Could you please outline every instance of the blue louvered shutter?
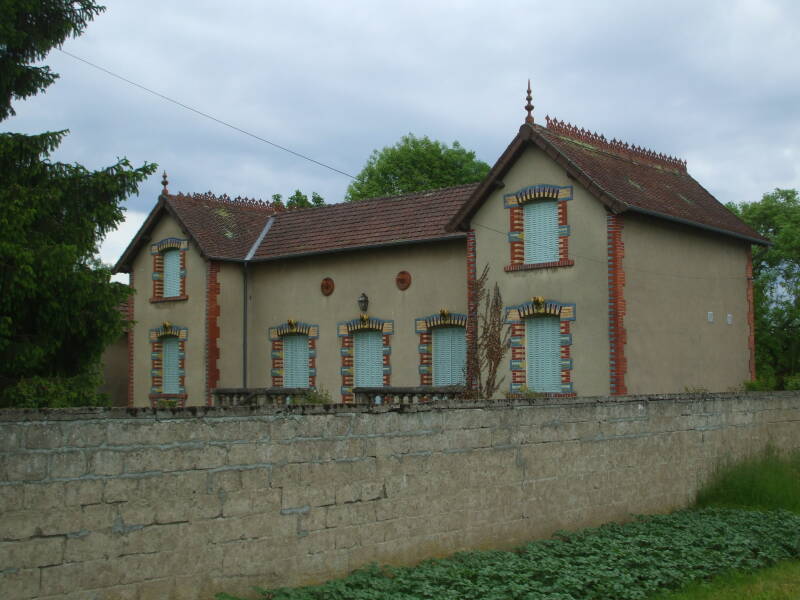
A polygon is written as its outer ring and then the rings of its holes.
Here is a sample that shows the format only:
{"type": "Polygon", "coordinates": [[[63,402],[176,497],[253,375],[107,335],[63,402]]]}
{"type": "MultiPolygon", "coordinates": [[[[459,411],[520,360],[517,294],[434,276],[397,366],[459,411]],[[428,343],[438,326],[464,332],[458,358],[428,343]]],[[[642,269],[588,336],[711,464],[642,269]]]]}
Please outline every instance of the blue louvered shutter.
{"type": "Polygon", "coordinates": [[[524,205],[524,263],[529,264],[557,261],[559,255],[557,205],[557,201],[545,201],[543,202],[536,202],[524,205]]]}
{"type": "Polygon", "coordinates": [[[556,317],[540,317],[526,319],[527,371],[527,384],[530,389],[537,392],[557,393],[561,391],[560,349],[560,320],[556,317]]]}
{"type": "Polygon", "coordinates": [[[466,350],[465,329],[461,327],[440,327],[434,329],[432,338],[433,344],[433,377],[434,385],[440,386],[461,384],[465,383],[466,350]]]}
{"type": "Polygon", "coordinates": [[[377,331],[365,331],[354,334],[354,355],[355,377],[354,382],[356,387],[381,387],[383,383],[383,351],[382,334],[377,331]]]}
{"type": "Polygon", "coordinates": [[[164,297],[174,297],[180,295],[180,250],[171,249],[163,252],[163,293],[164,297]]]}
{"type": "Polygon", "coordinates": [[[308,388],[309,383],[309,363],[308,336],[304,335],[287,335],[282,338],[283,342],[283,383],[284,387],[308,388]]]}
{"type": "Polygon", "coordinates": [[[179,355],[179,341],[177,337],[169,336],[161,338],[162,350],[162,393],[169,394],[178,394],[180,390],[179,355]]]}

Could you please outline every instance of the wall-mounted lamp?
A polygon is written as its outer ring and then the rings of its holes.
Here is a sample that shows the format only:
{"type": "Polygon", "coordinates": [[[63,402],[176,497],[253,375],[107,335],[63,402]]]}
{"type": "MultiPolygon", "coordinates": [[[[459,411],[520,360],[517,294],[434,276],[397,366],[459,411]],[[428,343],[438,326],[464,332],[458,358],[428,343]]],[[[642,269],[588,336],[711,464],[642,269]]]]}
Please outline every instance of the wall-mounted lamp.
{"type": "Polygon", "coordinates": [[[367,295],[363,291],[357,301],[361,312],[366,313],[368,309],[369,299],[367,295]]]}

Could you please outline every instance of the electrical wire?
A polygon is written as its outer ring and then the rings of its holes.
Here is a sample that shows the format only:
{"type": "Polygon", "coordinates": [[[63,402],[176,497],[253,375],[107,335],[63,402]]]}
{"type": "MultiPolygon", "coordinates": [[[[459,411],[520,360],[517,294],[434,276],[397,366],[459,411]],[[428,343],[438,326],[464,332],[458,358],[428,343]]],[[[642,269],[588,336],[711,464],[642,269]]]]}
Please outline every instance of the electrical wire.
{"type": "Polygon", "coordinates": [[[270,145],[278,149],[352,179],[356,179],[353,175],[283,146],[201,111],[117,74],[105,68],[60,48],[56,48],[62,53],[120,80],[192,112],[262,142],[270,145]]]}

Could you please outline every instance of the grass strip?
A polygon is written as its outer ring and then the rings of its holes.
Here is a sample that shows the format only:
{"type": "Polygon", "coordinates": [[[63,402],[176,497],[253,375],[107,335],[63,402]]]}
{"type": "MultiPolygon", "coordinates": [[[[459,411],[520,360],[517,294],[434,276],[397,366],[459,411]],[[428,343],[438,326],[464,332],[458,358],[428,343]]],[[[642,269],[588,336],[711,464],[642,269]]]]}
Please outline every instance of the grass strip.
{"type": "Polygon", "coordinates": [[[752,573],[744,573],[737,571],[720,575],[709,581],[697,582],[690,584],[679,591],[659,594],[648,600],[739,600],[745,598],[749,600],[796,600],[800,595],[800,561],[786,561],[769,568],[762,569],[752,573]]]}

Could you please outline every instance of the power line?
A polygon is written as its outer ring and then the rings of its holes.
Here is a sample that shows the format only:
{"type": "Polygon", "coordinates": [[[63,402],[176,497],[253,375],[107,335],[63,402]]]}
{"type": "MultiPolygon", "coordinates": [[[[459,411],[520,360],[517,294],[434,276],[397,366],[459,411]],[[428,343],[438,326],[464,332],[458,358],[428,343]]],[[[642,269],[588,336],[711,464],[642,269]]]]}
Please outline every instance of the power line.
{"type": "Polygon", "coordinates": [[[352,179],[356,179],[353,175],[321,162],[254,134],[232,124],[217,118],[142,85],[117,74],[107,69],[62,49],[57,48],[60,52],[122,81],[190,111],[243,134],[300,158],[352,179]]]}

